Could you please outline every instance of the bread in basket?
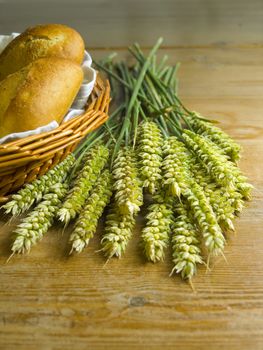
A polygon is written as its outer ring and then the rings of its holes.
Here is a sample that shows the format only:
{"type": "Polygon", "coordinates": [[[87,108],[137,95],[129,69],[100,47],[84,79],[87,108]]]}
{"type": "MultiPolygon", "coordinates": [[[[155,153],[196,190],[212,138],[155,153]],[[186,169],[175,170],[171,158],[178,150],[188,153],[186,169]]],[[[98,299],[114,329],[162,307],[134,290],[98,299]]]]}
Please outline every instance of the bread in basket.
{"type": "Polygon", "coordinates": [[[44,174],[60,162],[71,152],[75,149],[78,144],[88,133],[102,125],[108,118],[108,113],[110,98],[110,86],[108,81],[103,81],[98,73],[95,86],[92,93],[87,102],[86,108],[84,113],[68,121],[63,123],[55,129],[38,135],[29,136],[25,138],[10,142],[0,145],[0,203],[5,203],[8,199],[8,195],[17,190],[26,183],[33,181],[36,178],[44,174]]]}
{"type": "Polygon", "coordinates": [[[0,137],[5,137],[0,146],[0,204],[8,200],[8,195],[17,190],[24,184],[32,181],[45,173],[64,159],[90,131],[94,130],[107,120],[110,97],[110,87],[108,81],[103,81],[98,74],[95,81],[96,72],[91,67],[91,58],[84,49],[84,42],[79,33],[67,26],[58,24],[46,24],[28,28],[22,34],[9,37],[0,54],[0,93],[2,97],[0,104],[0,137]],[[80,95],[78,106],[74,114],[83,113],[70,119],[65,118],[61,124],[62,119],[74,100],[76,94],[80,95]],[[44,128],[34,135],[26,130],[33,130],[39,126],[46,125],[52,121],[57,122],[54,129],[44,128]],[[25,137],[17,139],[11,141],[10,136],[26,131],[25,137]],[[84,73],[93,75],[91,81],[87,80],[84,73]],[[95,85],[90,96],[88,97],[93,86],[94,81],[95,85]]]}

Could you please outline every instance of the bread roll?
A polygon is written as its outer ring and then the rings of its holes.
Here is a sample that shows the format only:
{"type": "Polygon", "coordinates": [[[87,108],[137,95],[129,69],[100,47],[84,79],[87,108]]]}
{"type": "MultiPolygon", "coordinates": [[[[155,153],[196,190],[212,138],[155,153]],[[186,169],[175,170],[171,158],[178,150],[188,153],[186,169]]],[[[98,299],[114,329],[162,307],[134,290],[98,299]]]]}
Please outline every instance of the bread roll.
{"type": "Polygon", "coordinates": [[[40,25],[29,28],[24,32],[13,40],[4,50],[0,55],[0,80],[13,73],[37,59],[47,57],[58,57],[70,59],[76,63],[81,64],[84,56],[84,43],[82,38],[78,32],[71,28],[60,24],[48,24],[46,25],[40,25]]]}
{"type": "Polygon", "coordinates": [[[81,67],[77,64],[71,61],[61,58],[52,57],[39,59],[33,62],[0,82],[0,137],[16,132],[21,132],[34,129],[47,124],[54,120],[60,123],[70,107],[81,85],[83,78],[83,72],[81,67]]]}

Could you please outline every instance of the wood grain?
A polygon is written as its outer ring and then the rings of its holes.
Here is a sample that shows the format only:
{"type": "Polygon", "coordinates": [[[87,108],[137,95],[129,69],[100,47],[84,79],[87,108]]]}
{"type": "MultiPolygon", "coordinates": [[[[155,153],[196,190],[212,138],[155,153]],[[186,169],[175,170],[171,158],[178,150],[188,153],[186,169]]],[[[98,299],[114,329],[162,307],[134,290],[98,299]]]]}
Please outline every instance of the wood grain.
{"type": "MultiPolygon", "coordinates": [[[[171,62],[181,60],[180,79],[180,94],[189,107],[219,120],[223,128],[243,145],[244,149],[241,166],[255,187],[254,199],[236,222],[237,235],[230,235],[225,252],[228,264],[221,258],[214,259],[212,272],[206,273],[205,267],[201,267],[197,276],[194,280],[195,292],[177,276],[167,277],[172,268],[170,251],[163,263],[153,265],[145,262],[139,247],[140,231],[143,220],[141,215],[132,241],[124,258],[119,261],[114,259],[106,266],[102,254],[98,252],[102,228],[98,230],[97,234],[83,254],[69,258],[67,240],[70,232],[70,228],[62,235],[61,227],[57,226],[50,230],[41,243],[34,247],[29,255],[13,257],[7,265],[5,262],[10,253],[11,232],[16,222],[6,225],[6,218],[2,217],[0,231],[0,349],[50,349],[54,350],[83,349],[237,349],[262,349],[263,335],[263,243],[262,226],[263,208],[262,151],[263,147],[262,96],[263,89],[262,48],[216,48],[200,49],[188,48],[162,51],[169,54],[171,62]]],[[[97,58],[107,53],[99,51],[92,51],[93,56],[97,58]]],[[[121,50],[120,56],[127,57],[121,50]]]]}
{"type": "Polygon", "coordinates": [[[123,47],[138,41],[145,46],[150,46],[162,35],[165,39],[165,45],[169,46],[224,45],[228,43],[237,45],[251,44],[262,45],[263,41],[262,33],[263,29],[263,0],[219,0],[161,0],[54,0],[0,0],[0,33],[8,33],[14,31],[23,31],[27,26],[42,23],[56,22],[71,25],[81,32],[85,39],[87,46],[100,48],[111,47],[123,47]]]}

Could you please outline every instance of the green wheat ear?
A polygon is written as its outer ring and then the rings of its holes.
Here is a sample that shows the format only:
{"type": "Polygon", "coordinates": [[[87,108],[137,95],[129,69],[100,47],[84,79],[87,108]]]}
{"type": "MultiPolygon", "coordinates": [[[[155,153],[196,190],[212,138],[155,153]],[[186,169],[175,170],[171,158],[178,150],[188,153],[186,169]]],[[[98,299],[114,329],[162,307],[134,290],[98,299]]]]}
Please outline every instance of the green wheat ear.
{"type": "Polygon", "coordinates": [[[108,203],[112,194],[112,177],[109,170],[105,170],[100,176],[90,195],[86,201],[85,205],[80,214],[77,220],[72,233],[71,233],[69,241],[72,245],[72,251],[79,253],[88,245],[89,241],[93,236],[95,232],[97,227],[98,221],[102,214],[104,209],[108,203]]]}
{"type": "Polygon", "coordinates": [[[213,178],[216,183],[220,186],[226,187],[229,191],[234,190],[239,191],[244,199],[250,199],[251,193],[253,186],[247,183],[247,178],[243,175],[238,167],[228,159],[228,157],[222,153],[222,151],[216,144],[202,136],[196,134],[186,129],[183,134],[184,139],[187,145],[196,155],[200,161],[205,167],[208,172],[213,178]]]}
{"type": "Polygon", "coordinates": [[[193,112],[193,117],[189,118],[189,122],[192,128],[197,134],[201,134],[209,139],[219,146],[223,151],[233,162],[237,162],[240,158],[241,146],[238,144],[227,134],[208,120],[204,120],[200,114],[196,112],[193,112]]]}
{"type": "Polygon", "coordinates": [[[44,195],[48,193],[52,187],[58,183],[63,182],[74,162],[75,158],[71,153],[66,159],[50,170],[44,175],[30,183],[25,185],[22,189],[12,196],[11,200],[6,204],[3,207],[7,213],[11,213],[15,216],[22,214],[35,204],[41,201],[44,195]]]}
{"type": "Polygon", "coordinates": [[[84,165],[76,179],[74,181],[73,185],[68,194],[62,206],[58,212],[57,216],[62,223],[68,224],[70,220],[74,219],[80,212],[84,205],[85,201],[89,194],[89,193],[96,182],[98,177],[100,173],[104,167],[108,159],[109,155],[109,150],[104,146],[101,145],[93,147],[86,155],[84,165]]]}
{"type": "Polygon", "coordinates": [[[135,225],[135,220],[133,216],[129,214],[122,214],[119,209],[115,203],[111,207],[107,216],[106,217],[105,229],[105,233],[101,241],[102,250],[107,258],[109,259],[115,256],[119,258],[123,255],[132,236],[132,232],[135,225]]]}
{"type": "Polygon", "coordinates": [[[176,273],[180,273],[183,279],[190,279],[196,274],[197,268],[197,264],[202,264],[203,262],[201,255],[200,245],[200,241],[198,236],[198,232],[195,226],[194,222],[189,215],[188,211],[186,207],[183,203],[178,203],[175,208],[175,212],[174,219],[172,227],[172,252],[174,267],[171,274],[175,271],[176,273]]]}
{"type": "Polygon", "coordinates": [[[164,141],[163,149],[163,153],[164,157],[162,165],[163,176],[162,181],[162,187],[167,190],[170,195],[180,198],[181,195],[188,186],[189,181],[191,176],[186,165],[187,157],[187,150],[184,144],[175,137],[171,136],[164,141]]]}
{"type": "Polygon", "coordinates": [[[36,208],[27,215],[17,227],[14,232],[15,238],[11,249],[12,249],[13,254],[18,253],[22,253],[29,252],[32,246],[42,239],[43,236],[48,230],[52,225],[56,214],[61,204],[62,200],[66,194],[68,188],[68,184],[67,182],[63,184],[59,183],[55,185],[50,188],[50,192],[44,195],[43,200],[35,207],[36,208]]]}
{"type": "Polygon", "coordinates": [[[212,144],[203,137],[192,132],[188,130],[185,130],[183,136],[185,141],[187,145],[198,157],[207,170],[218,184],[230,188],[235,188],[235,183],[236,179],[233,173],[229,171],[227,166],[228,158],[220,152],[218,150],[217,145],[213,150],[212,144]]]}
{"type": "Polygon", "coordinates": [[[115,192],[114,195],[116,205],[121,213],[124,215],[135,215],[138,213],[143,202],[143,196],[142,191],[141,182],[138,177],[137,161],[136,156],[133,150],[128,147],[126,147],[119,150],[113,164],[113,168],[112,172],[114,181],[113,188],[115,192]]]}
{"type": "Polygon", "coordinates": [[[228,191],[225,187],[219,186],[214,182],[212,178],[209,174],[204,167],[192,153],[189,157],[189,166],[196,181],[202,188],[213,209],[214,213],[216,214],[217,220],[222,230],[234,230],[233,219],[235,218],[236,206],[236,201],[239,196],[240,203],[239,201],[239,205],[243,204],[242,202],[241,196],[238,192],[234,191],[228,191]],[[234,198],[231,202],[230,198],[234,198]]]}
{"type": "Polygon", "coordinates": [[[138,152],[140,172],[140,176],[143,182],[143,187],[148,189],[149,193],[154,194],[160,187],[160,181],[162,177],[161,175],[162,155],[163,138],[161,132],[156,123],[149,121],[147,121],[140,124],[138,132],[138,152]]]}
{"type": "Polygon", "coordinates": [[[170,205],[164,202],[160,203],[154,203],[148,207],[148,212],[146,216],[146,224],[142,231],[142,243],[145,255],[148,260],[154,262],[154,263],[164,259],[165,255],[165,251],[168,245],[169,241],[170,231],[170,227],[172,220],[172,210],[170,205]]]}

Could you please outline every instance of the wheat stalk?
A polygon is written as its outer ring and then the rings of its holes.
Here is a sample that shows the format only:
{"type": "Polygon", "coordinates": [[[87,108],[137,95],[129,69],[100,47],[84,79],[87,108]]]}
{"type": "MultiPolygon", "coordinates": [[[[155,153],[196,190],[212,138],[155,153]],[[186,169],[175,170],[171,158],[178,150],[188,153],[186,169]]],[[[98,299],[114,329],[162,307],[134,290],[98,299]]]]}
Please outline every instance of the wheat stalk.
{"type": "Polygon", "coordinates": [[[182,192],[187,188],[190,177],[191,176],[186,166],[187,156],[187,151],[183,143],[179,141],[176,137],[172,136],[164,140],[163,151],[164,158],[162,166],[163,173],[162,184],[163,188],[167,189],[167,192],[173,196],[181,197],[182,192]]]}
{"type": "Polygon", "coordinates": [[[218,145],[224,152],[233,162],[237,162],[240,158],[241,146],[238,144],[228,135],[222,130],[207,120],[204,120],[200,114],[196,112],[193,112],[193,118],[189,118],[189,122],[193,130],[197,133],[202,135],[206,137],[218,145]]]}
{"type": "Polygon", "coordinates": [[[177,273],[181,273],[182,279],[190,279],[196,274],[197,268],[197,264],[202,264],[203,262],[201,255],[200,244],[198,233],[193,221],[189,215],[188,211],[186,207],[183,203],[177,203],[175,210],[175,216],[172,227],[172,252],[174,267],[172,270],[171,275],[174,271],[177,273]]]}
{"type": "Polygon", "coordinates": [[[80,212],[90,191],[96,182],[99,175],[101,171],[104,167],[108,159],[109,153],[108,149],[104,146],[101,145],[93,147],[86,155],[84,165],[76,179],[65,200],[57,215],[60,221],[66,224],[68,224],[70,220],[74,219],[80,212]]]}
{"type": "Polygon", "coordinates": [[[135,220],[133,216],[129,214],[121,214],[115,202],[111,207],[107,216],[106,217],[105,229],[105,233],[101,241],[102,250],[107,258],[109,259],[115,256],[119,258],[123,255],[130,240],[132,235],[132,231],[135,225],[135,220]]]}
{"type": "Polygon", "coordinates": [[[163,141],[162,137],[161,132],[156,123],[149,121],[144,121],[139,127],[138,153],[140,170],[140,175],[143,181],[143,187],[146,187],[148,189],[149,193],[154,194],[160,187],[161,174],[162,154],[162,147],[163,141]]]}
{"type": "Polygon", "coordinates": [[[148,212],[146,216],[146,224],[142,231],[142,243],[145,254],[148,260],[154,262],[154,263],[164,259],[165,253],[165,249],[167,248],[169,241],[170,230],[170,226],[172,221],[172,209],[170,204],[164,200],[159,200],[156,195],[155,199],[156,203],[152,204],[148,207],[148,212]]]}
{"type": "Polygon", "coordinates": [[[128,147],[124,147],[119,150],[113,164],[113,172],[112,170],[114,181],[113,188],[115,192],[114,196],[116,204],[120,212],[125,215],[135,215],[138,213],[143,202],[143,196],[142,191],[141,182],[138,177],[137,160],[134,151],[128,147]]]}
{"type": "Polygon", "coordinates": [[[26,211],[36,203],[40,202],[45,194],[49,192],[52,186],[63,181],[68,173],[74,162],[75,158],[71,153],[67,158],[52,169],[47,172],[46,174],[35,180],[31,183],[27,184],[15,194],[12,196],[10,201],[6,203],[3,207],[5,209],[6,213],[10,213],[15,216],[22,214],[26,211]]]}
{"type": "Polygon", "coordinates": [[[82,252],[84,248],[88,245],[89,241],[93,236],[95,232],[97,227],[98,221],[102,214],[104,209],[108,203],[110,199],[112,192],[112,177],[109,170],[105,170],[100,176],[90,195],[86,201],[85,205],[80,214],[78,218],[74,227],[73,231],[70,236],[69,241],[72,245],[71,253],[73,251],[78,253],[82,252]]]}
{"type": "Polygon", "coordinates": [[[68,188],[68,182],[64,183],[58,183],[54,185],[50,188],[50,192],[44,195],[43,200],[35,207],[36,208],[27,215],[17,227],[14,232],[15,238],[11,249],[13,253],[24,253],[27,251],[29,252],[32,246],[36,244],[39,241],[52,225],[57,211],[59,209],[62,200],[65,195],[68,188]]]}

